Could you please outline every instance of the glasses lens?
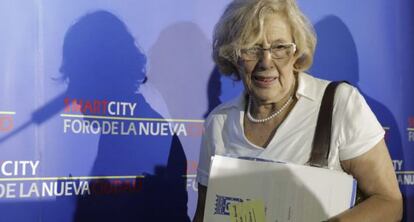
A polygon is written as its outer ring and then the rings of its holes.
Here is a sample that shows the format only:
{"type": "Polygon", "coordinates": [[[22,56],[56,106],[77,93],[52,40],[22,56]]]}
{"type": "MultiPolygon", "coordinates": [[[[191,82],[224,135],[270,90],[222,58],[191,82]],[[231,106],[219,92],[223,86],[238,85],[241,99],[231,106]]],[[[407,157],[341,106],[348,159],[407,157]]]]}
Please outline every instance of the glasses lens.
{"type": "Polygon", "coordinates": [[[242,49],[241,52],[241,58],[244,60],[258,60],[259,56],[260,52],[261,54],[261,49],[257,47],[251,47],[253,48],[242,49]]]}
{"type": "Polygon", "coordinates": [[[289,44],[285,44],[287,45],[277,45],[273,47],[271,47],[271,50],[272,58],[277,59],[282,59],[290,57],[294,52],[293,45],[289,44]]]}

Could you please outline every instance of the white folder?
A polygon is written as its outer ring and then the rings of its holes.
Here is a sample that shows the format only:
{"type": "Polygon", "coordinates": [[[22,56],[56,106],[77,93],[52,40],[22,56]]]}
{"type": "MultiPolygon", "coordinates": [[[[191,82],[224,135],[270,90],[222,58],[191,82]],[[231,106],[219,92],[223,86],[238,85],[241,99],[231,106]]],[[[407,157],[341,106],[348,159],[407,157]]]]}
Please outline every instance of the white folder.
{"type": "Polygon", "coordinates": [[[220,156],[217,155],[213,157],[211,166],[204,217],[205,222],[230,222],[229,209],[229,205],[233,203],[238,203],[251,200],[256,200],[263,201],[265,208],[265,212],[266,222],[320,222],[338,214],[348,209],[354,205],[356,193],[356,182],[353,177],[345,173],[333,170],[295,164],[253,159],[244,159],[220,156]]]}

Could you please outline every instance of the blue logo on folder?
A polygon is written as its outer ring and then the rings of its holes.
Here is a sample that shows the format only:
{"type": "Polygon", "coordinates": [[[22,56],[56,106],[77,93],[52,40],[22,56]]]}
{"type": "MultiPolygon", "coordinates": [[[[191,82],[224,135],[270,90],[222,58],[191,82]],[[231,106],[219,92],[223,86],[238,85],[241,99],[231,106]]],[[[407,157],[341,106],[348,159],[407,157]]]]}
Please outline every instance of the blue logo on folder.
{"type": "Polygon", "coordinates": [[[239,203],[244,201],[241,198],[231,197],[216,195],[216,199],[215,210],[214,214],[225,215],[229,215],[229,204],[234,203],[239,203]]]}

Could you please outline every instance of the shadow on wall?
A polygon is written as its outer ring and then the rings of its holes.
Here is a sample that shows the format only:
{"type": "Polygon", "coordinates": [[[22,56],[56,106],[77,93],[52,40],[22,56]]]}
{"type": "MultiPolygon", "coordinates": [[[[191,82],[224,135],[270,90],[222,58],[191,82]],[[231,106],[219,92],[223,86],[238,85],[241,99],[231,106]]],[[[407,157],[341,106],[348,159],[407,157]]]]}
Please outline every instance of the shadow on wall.
{"type": "Polygon", "coordinates": [[[226,76],[222,75],[216,65],[213,69],[210,75],[208,82],[207,95],[208,93],[208,105],[207,110],[204,114],[204,118],[206,118],[214,108],[222,103],[227,102],[239,96],[244,90],[243,84],[241,80],[235,80],[235,78],[230,76],[226,76]]]}
{"type": "Polygon", "coordinates": [[[208,108],[204,115],[204,118],[207,118],[208,114],[217,106],[221,103],[220,96],[222,92],[221,88],[222,86],[221,82],[220,81],[221,74],[219,71],[217,66],[215,66],[212,72],[211,72],[207,87],[208,103],[208,108]]]}
{"type": "Polygon", "coordinates": [[[205,111],[204,103],[207,104],[205,93],[205,84],[208,80],[209,75],[209,71],[212,66],[210,55],[210,46],[208,40],[200,28],[195,24],[191,22],[180,22],[171,25],[162,30],[157,40],[151,48],[149,54],[150,68],[148,72],[150,77],[149,82],[157,87],[164,97],[171,115],[176,118],[201,118],[205,111]]]}
{"type": "MultiPolygon", "coordinates": [[[[345,80],[349,82],[360,90],[368,104],[379,120],[383,127],[387,127],[385,138],[392,159],[403,160],[404,158],[402,147],[401,135],[395,118],[391,111],[384,105],[378,101],[370,97],[361,90],[358,85],[359,79],[359,66],[357,49],[351,33],[345,23],[338,16],[330,15],[321,20],[314,25],[318,38],[318,43],[315,54],[314,63],[310,71],[314,76],[325,79],[334,80],[345,80]]],[[[404,196],[405,191],[403,186],[401,186],[402,191],[404,196]]]]}
{"type": "MultiPolygon", "coordinates": [[[[155,86],[164,99],[169,111],[171,118],[184,120],[191,119],[201,120],[206,110],[207,101],[206,88],[210,70],[213,65],[211,61],[209,41],[199,26],[200,25],[187,21],[181,21],[170,24],[163,28],[156,40],[149,50],[149,66],[148,74],[149,78],[147,84],[155,86]]],[[[186,125],[190,126],[185,137],[178,133],[186,150],[188,161],[194,163],[198,160],[200,139],[203,129],[203,124],[198,122],[193,123],[185,121],[186,125]],[[190,130],[191,127],[196,130],[190,130]]],[[[197,193],[195,190],[189,190],[188,198],[189,214],[191,217],[195,210],[197,193]]]]}
{"type": "MultiPolygon", "coordinates": [[[[137,93],[140,86],[146,82],[146,57],[135,44],[135,40],[121,20],[111,13],[104,11],[98,11],[81,17],[66,33],[63,48],[63,59],[61,69],[62,79],[69,84],[66,91],[33,112],[31,120],[25,123],[5,137],[1,138],[0,143],[15,135],[32,124],[40,125],[64,109],[71,109],[75,106],[80,106],[83,115],[94,115],[95,117],[77,117],[80,121],[88,123],[94,130],[98,130],[100,135],[98,151],[91,174],[93,176],[122,176],[114,180],[109,178],[89,180],[91,195],[79,196],[76,201],[71,197],[58,197],[55,201],[8,204],[0,207],[7,212],[20,212],[13,216],[17,221],[23,210],[28,212],[24,218],[32,220],[39,220],[39,214],[42,221],[70,221],[67,215],[76,203],[73,221],[190,221],[187,212],[187,194],[185,177],[187,160],[180,141],[174,132],[168,131],[166,136],[162,125],[170,126],[159,113],[152,109],[142,94],[137,93]],[[95,109],[95,105],[85,108],[88,100],[91,104],[108,102],[123,103],[135,108],[117,110],[115,114],[109,114],[108,108],[95,109]],[[159,121],[120,120],[112,117],[153,118],[159,121]],[[104,132],[105,125],[111,125],[112,130],[104,132]],[[101,115],[105,118],[95,118],[101,115]]],[[[75,165],[81,158],[72,160],[75,165]]],[[[4,215],[0,218],[11,219],[4,215]]]]}
{"type": "MultiPolygon", "coordinates": [[[[138,176],[134,179],[105,179],[90,181],[91,187],[91,195],[82,196],[78,198],[74,221],[189,221],[187,214],[187,196],[185,180],[182,176],[186,171],[186,157],[178,137],[173,132],[166,136],[162,134],[162,124],[168,124],[159,113],[153,110],[142,95],[136,93],[140,85],[145,83],[146,78],[145,74],[146,56],[136,47],[134,38],[128,31],[124,23],[109,12],[99,11],[84,16],[68,30],[64,43],[63,60],[61,71],[69,82],[68,94],[72,98],[88,100],[102,100],[122,102],[136,106],[135,110],[128,115],[117,113],[121,117],[152,118],[160,121],[109,120],[110,124],[117,123],[119,127],[129,132],[126,136],[112,133],[102,133],[99,142],[98,153],[91,174],[95,176],[138,176]]],[[[94,120],[104,124],[107,120],[94,120]]]]}

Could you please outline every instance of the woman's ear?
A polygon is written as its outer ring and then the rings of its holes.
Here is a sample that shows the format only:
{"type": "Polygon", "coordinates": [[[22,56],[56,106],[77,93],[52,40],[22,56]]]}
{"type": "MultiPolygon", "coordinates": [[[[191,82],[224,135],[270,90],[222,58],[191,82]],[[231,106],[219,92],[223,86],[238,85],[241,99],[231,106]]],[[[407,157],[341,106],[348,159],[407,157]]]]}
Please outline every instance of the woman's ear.
{"type": "Polygon", "coordinates": [[[302,53],[299,52],[295,53],[295,54],[293,58],[294,62],[293,63],[293,67],[295,71],[300,71],[302,68],[304,60],[305,62],[306,56],[306,55],[302,53]]]}

